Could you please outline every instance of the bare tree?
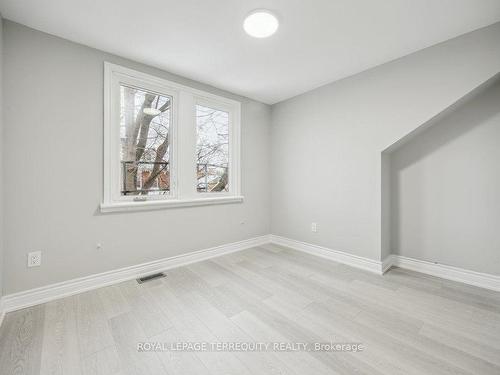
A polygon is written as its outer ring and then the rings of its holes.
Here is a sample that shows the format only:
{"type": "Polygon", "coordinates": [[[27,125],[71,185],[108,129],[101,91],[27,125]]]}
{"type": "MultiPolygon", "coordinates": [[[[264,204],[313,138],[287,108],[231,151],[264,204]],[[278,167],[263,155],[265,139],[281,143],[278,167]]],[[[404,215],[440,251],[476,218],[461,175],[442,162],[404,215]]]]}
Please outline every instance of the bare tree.
{"type": "Polygon", "coordinates": [[[203,106],[197,106],[197,130],[198,134],[197,147],[197,158],[198,180],[202,182],[200,191],[220,192],[227,190],[228,184],[228,165],[229,157],[228,153],[229,149],[229,114],[226,112],[203,106]]]}
{"type": "MultiPolygon", "coordinates": [[[[124,195],[148,194],[155,183],[159,184],[160,176],[169,176],[169,145],[170,139],[169,128],[170,124],[171,98],[166,96],[158,95],[133,88],[122,86],[122,161],[123,185],[124,195]]],[[[198,139],[196,150],[198,180],[205,181],[204,191],[210,191],[217,192],[226,190],[228,185],[228,114],[208,107],[197,106],[197,121],[198,139]]]]}
{"type": "Polygon", "coordinates": [[[137,190],[139,162],[154,161],[152,171],[143,183],[142,193],[147,193],[161,172],[166,168],[168,161],[164,156],[168,156],[169,142],[169,119],[162,122],[161,116],[171,109],[171,98],[142,92],[136,89],[124,87],[123,92],[124,107],[122,111],[125,130],[125,138],[122,142],[122,159],[125,163],[124,172],[124,190],[132,194],[139,194],[137,190]],[[143,96],[142,103],[137,105],[137,99],[143,96]],[[147,109],[156,109],[156,113],[152,111],[147,112],[147,109]],[[151,129],[151,124],[155,125],[151,129]]]}

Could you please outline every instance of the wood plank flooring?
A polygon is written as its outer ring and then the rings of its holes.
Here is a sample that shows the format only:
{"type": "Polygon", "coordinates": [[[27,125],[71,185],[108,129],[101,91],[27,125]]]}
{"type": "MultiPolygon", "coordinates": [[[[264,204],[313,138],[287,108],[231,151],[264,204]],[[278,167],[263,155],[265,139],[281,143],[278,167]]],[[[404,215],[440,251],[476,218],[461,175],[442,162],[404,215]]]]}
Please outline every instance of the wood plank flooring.
{"type": "Polygon", "coordinates": [[[7,314],[0,330],[0,374],[67,374],[71,375],[180,374],[296,375],[307,374],[476,374],[500,374],[500,293],[494,292],[395,268],[382,277],[363,271],[274,245],[266,245],[168,271],[167,277],[142,284],[130,281],[7,314]],[[299,351],[154,351],[142,352],[137,350],[137,342],[179,343],[183,342],[230,343],[361,343],[365,350],[357,352],[299,351]]]}

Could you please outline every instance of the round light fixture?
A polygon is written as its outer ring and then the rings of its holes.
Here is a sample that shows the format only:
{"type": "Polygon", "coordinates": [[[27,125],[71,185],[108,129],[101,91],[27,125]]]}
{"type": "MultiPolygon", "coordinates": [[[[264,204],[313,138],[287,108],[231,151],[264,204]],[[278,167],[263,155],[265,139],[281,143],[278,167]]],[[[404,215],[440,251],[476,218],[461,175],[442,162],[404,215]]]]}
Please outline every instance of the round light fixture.
{"type": "Polygon", "coordinates": [[[271,12],[263,9],[259,9],[251,12],[244,20],[243,27],[247,34],[253,37],[260,38],[264,38],[268,37],[272,35],[277,31],[279,24],[277,17],[271,12]]]}
{"type": "Polygon", "coordinates": [[[155,116],[159,115],[162,112],[158,109],[154,108],[144,108],[143,111],[146,115],[155,116]]]}

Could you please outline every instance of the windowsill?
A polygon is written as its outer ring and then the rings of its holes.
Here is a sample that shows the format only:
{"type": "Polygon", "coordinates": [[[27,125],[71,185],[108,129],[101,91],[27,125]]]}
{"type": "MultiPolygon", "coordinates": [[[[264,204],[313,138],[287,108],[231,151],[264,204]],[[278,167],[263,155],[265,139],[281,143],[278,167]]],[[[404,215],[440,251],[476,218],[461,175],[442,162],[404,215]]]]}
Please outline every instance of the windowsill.
{"type": "Polygon", "coordinates": [[[219,204],[238,203],[243,202],[244,196],[226,196],[220,197],[212,197],[192,199],[186,199],[178,200],[180,199],[162,200],[140,201],[134,201],[106,203],[101,203],[100,210],[103,213],[120,212],[141,211],[173,208],[184,207],[201,206],[219,204]]]}

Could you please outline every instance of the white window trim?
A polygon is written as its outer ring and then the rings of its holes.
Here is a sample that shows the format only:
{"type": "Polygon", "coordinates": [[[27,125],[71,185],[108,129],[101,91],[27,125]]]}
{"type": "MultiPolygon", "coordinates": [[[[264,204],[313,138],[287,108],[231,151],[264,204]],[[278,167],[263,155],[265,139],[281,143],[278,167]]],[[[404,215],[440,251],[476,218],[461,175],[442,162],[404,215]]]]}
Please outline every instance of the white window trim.
{"type": "Polygon", "coordinates": [[[104,183],[103,200],[100,206],[102,212],[131,211],[242,202],[240,166],[240,126],[241,106],[239,102],[117,65],[104,62],[104,183]],[[130,85],[173,97],[171,132],[170,156],[171,168],[170,194],[162,196],[148,196],[146,201],[134,201],[132,197],[121,197],[120,192],[120,160],[119,155],[120,145],[119,128],[117,124],[119,113],[119,96],[117,92],[120,84],[130,85]],[[217,193],[200,193],[196,191],[196,170],[195,166],[196,124],[195,107],[197,103],[226,111],[230,114],[229,192],[217,193]]]}
{"type": "MultiPolygon", "coordinates": [[[[239,127],[236,128],[230,125],[229,134],[229,158],[228,162],[229,184],[229,192],[197,192],[197,197],[202,198],[224,197],[233,196],[235,195],[235,191],[239,192],[239,186],[238,184],[240,180],[239,172],[240,170],[239,157],[235,157],[234,153],[237,152],[239,153],[239,149],[235,150],[234,145],[238,144],[240,138],[239,127]],[[233,182],[233,177],[235,177],[233,182]]],[[[193,108],[199,105],[226,112],[229,114],[229,120],[230,124],[234,124],[235,120],[235,112],[233,108],[225,104],[203,96],[194,96],[193,108]]],[[[196,122],[195,124],[195,130],[196,128],[196,122]]]]}

